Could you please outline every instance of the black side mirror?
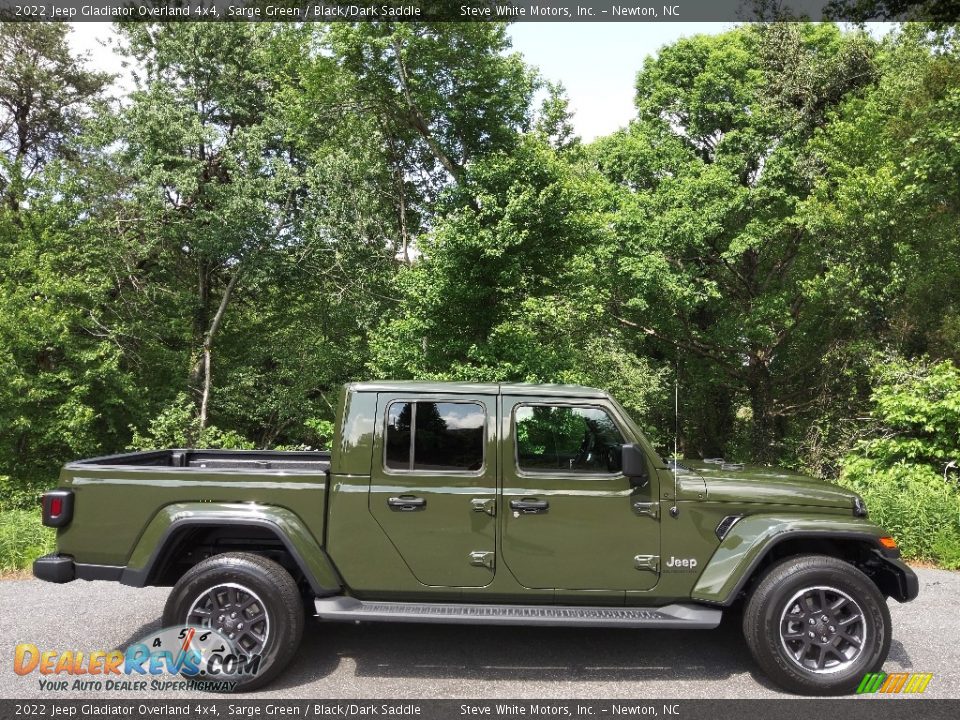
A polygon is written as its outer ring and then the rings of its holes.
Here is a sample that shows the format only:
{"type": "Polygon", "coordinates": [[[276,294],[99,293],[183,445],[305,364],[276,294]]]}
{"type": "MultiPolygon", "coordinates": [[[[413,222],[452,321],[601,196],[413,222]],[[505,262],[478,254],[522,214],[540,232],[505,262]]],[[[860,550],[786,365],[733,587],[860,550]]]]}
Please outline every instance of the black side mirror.
{"type": "Polygon", "coordinates": [[[648,483],[649,478],[645,454],[640,447],[633,444],[626,444],[622,446],[622,461],[621,465],[623,474],[628,477],[632,486],[637,487],[644,487],[648,483]]]}

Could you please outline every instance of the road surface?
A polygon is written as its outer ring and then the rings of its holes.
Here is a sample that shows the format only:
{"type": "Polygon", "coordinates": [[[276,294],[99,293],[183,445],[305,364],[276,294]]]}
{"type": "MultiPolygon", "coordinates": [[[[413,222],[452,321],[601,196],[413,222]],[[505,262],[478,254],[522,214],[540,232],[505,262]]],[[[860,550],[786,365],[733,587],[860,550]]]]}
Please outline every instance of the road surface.
{"type": "MultiPolygon", "coordinates": [[[[473,698],[491,700],[502,698],[764,698],[785,696],[757,671],[741,637],[738,617],[729,617],[714,631],[633,630],[364,624],[358,625],[308,623],[302,646],[292,664],[278,680],[251,696],[265,699],[324,698],[473,698]]],[[[158,628],[167,588],[134,589],[114,583],[78,581],[59,586],[30,579],[0,581],[0,647],[7,658],[0,663],[0,698],[51,698],[40,690],[37,673],[21,677],[13,672],[13,654],[16,644],[29,641],[42,649],[94,651],[121,648],[158,628]]],[[[960,573],[918,568],[921,586],[919,599],[903,606],[891,600],[894,634],[886,672],[934,672],[926,697],[960,698],[960,611],[960,573]]],[[[59,692],[52,699],[110,697],[118,695],[59,692]]],[[[169,694],[168,698],[211,697],[188,690],[169,694]]],[[[138,697],[126,692],[119,697],[138,697]]]]}

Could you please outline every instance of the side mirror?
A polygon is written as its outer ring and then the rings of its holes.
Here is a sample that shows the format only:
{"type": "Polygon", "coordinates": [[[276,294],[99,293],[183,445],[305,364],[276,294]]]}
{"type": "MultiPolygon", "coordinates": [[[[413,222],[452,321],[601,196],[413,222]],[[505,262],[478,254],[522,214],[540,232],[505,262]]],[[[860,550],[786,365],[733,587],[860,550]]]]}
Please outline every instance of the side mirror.
{"type": "Polygon", "coordinates": [[[632,486],[637,487],[643,487],[648,483],[649,479],[647,464],[645,455],[641,448],[633,444],[626,444],[622,446],[622,461],[621,465],[623,474],[628,477],[632,486]]]}

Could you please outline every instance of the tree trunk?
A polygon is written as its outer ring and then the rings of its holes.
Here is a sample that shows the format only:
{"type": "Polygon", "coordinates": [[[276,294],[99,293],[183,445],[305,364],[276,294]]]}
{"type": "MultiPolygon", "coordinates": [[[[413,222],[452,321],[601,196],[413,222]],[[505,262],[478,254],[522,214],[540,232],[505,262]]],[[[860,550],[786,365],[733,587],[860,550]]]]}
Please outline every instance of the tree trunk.
{"type": "Polygon", "coordinates": [[[752,462],[772,463],[776,458],[777,425],[774,410],[772,380],[769,369],[763,359],[757,355],[750,354],[746,382],[752,413],[752,430],[751,434],[752,462]]]}
{"type": "Polygon", "coordinates": [[[464,168],[446,153],[435,138],[426,119],[414,99],[402,53],[402,47],[399,39],[395,38],[393,45],[399,73],[399,81],[408,109],[408,122],[420,135],[427,145],[432,153],[458,185],[463,183],[464,168]]]}
{"type": "Polygon", "coordinates": [[[401,240],[401,254],[402,262],[406,265],[410,265],[409,246],[410,243],[406,211],[406,196],[404,186],[404,179],[400,167],[396,166],[394,172],[398,195],[398,200],[399,220],[401,240]]]}
{"type": "MultiPolygon", "coordinates": [[[[702,398],[702,404],[694,414],[693,422],[689,424],[695,435],[690,443],[701,458],[730,457],[726,454],[732,434],[733,405],[729,389],[718,382],[714,382],[696,390],[696,396],[702,398]]],[[[685,386],[681,384],[681,405],[685,386]]]]}
{"type": "Polygon", "coordinates": [[[212,353],[214,338],[220,326],[233,291],[240,274],[239,267],[231,277],[223,294],[218,308],[209,328],[204,336],[202,361],[203,367],[203,386],[200,411],[200,433],[204,431],[207,425],[209,402],[212,386],[212,353]]]}
{"type": "MultiPolygon", "coordinates": [[[[197,304],[193,319],[192,335],[193,347],[201,349],[200,355],[195,356],[191,355],[191,366],[188,381],[189,389],[195,396],[201,393],[204,373],[204,362],[202,351],[205,336],[209,326],[209,275],[208,266],[204,261],[198,265],[197,274],[197,304]]],[[[197,406],[198,412],[200,403],[198,401],[197,406]]]]}

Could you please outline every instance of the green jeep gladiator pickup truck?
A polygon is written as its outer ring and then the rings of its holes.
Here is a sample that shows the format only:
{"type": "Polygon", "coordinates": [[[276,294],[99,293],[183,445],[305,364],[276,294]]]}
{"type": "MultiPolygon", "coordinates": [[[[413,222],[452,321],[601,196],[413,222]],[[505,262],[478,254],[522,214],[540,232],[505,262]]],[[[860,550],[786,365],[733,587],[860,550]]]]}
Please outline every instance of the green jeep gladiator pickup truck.
{"type": "Polygon", "coordinates": [[[57,528],[57,553],[36,560],[33,574],[49,581],[112,580],[134,586],[173,586],[163,614],[164,626],[188,625],[217,630],[243,652],[260,655],[259,673],[240,682],[239,689],[257,688],[275,677],[296,653],[307,611],[324,621],[378,621],[710,629],[717,626],[725,609],[741,607],[746,641],[759,666],[781,687],[804,694],[851,692],[866,673],[880,669],[892,639],[887,597],[909,602],[919,594],[917,576],[899,560],[895,541],[869,520],[862,499],[845,489],[787,472],[711,461],[676,463],[662,460],[623,408],[605,392],[585,387],[553,385],[370,382],[347,385],[340,395],[332,453],[183,450],[140,452],[68,463],[62,471],[59,488],[43,496],[44,524],[57,528]]]}

